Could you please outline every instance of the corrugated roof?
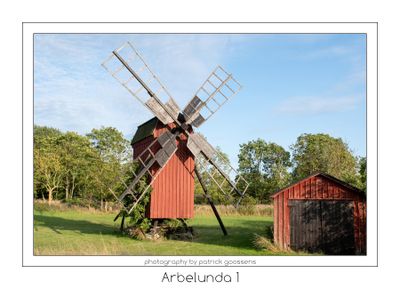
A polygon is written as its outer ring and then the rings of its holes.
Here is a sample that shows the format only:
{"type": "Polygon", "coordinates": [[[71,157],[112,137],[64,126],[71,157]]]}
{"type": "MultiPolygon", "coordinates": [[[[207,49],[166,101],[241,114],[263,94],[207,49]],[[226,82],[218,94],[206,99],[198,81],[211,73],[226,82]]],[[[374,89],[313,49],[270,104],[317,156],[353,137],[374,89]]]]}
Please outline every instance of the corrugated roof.
{"type": "Polygon", "coordinates": [[[365,193],[361,190],[341,180],[340,180],[333,176],[326,173],[321,172],[317,172],[315,173],[310,175],[285,187],[281,189],[280,189],[272,194],[271,194],[270,198],[272,198],[279,194],[283,191],[296,185],[312,177],[319,176],[320,176],[324,177],[345,187],[358,193],[364,194],[365,193]]]}
{"type": "Polygon", "coordinates": [[[155,129],[158,122],[158,119],[155,117],[138,126],[137,130],[131,141],[131,144],[133,144],[138,142],[152,135],[154,130],[155,129]]]}

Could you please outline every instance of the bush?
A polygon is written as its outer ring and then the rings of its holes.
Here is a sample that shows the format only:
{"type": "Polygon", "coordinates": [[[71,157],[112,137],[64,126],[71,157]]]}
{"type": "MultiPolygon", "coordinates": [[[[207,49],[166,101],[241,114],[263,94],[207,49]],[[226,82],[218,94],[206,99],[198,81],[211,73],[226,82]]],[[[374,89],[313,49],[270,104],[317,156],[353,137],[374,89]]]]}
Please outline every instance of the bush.
{"type": "Polygon", "coordinates": [[[146,239],[146,235],[144,231],[139,228],[135,227],[127,227],[124,232],[130,237],[134,239],[140,240],[144,240],[146,239]]]}
{"type": "Polygon", "coordinates": [[[243,199],[241,200],[240,205],[247,206],[252,206],[250,205],[254,206],[258,203],[256,199],[253,197],[249,195],[244,195],[243,199]]]}
{"type": "Polygon", "coordinates": [[[70,207],[76,206],[81,207],[89,207],[90,205],[89,201],[85,199],[77,198],[72,198],[64,201],[64,203],[70,207]]]}
{"type": "Polygon", "coordinates": [[[144,231],[145,232],[146,232],[150,229],[151,225],[151,220],[147,218],[143,218],[143,220],[142,218],[138,224],[138,227],[144,231]]]}
{"type": "Polygon", "coordinates": [[[273,240],[269,239],[270,238],[265,237],[255,234],[254,237],[253,244],[257,250],[267,250],[274,253],[277,253],[282,251],[278,246],[274,244],[273,240]]]}
{"type": "Polygon", "coordinates": [[[51,206],[46,202],[40,202],[36,201],[35,203],[34,201],[34,210],[39,212],[40,213],[54,211],[54,208],[51,206]]]}
{"type": "Polygon", "coordinates": [[[272,223],[271,225],[266,226],[266,238],[268,238],[268,239],[273,241],[274,239],[274,231],[272,223]]]}
{"type": "Polygon", "coordinates": [[[183,224],[180,220],[176,219],[167,219],[169,220],[165,220],[163,223],[164,226],[169,228],[172,229],[177,229],[183,226],[183,224]]]}
{"type": "Polygon", "coordinates": [[[239,207],[237,208],[240,215],[254,215],[256,210],[256,206],[257,202],[255,198],[254,198],[249,195],[245,195],[241,201],[239,207]]]}
{"type": "Polygon", "coordinates": [[[206,197],[205,198],[204,194],[197,194],[195,191],[194,198],[194,204],[199,205],[201,205],[208,204],[206,197]]]}
{"type": "Polygon", "coordinates": [[[237,210],[240,215],[255,215],[255,211],[256,211],[255,205],[240,205],[237,210]]]}
{"type": "MultiPolygon", "coordinates": [[[[239,208],[235,208],[235,206],[231,205],[216,205],[217,210],[221,216],[232,216],[245,215],[260,216],[264,216],[271,217],[273,214],[273,207],[270,205],[265,205],[259,204],[257,205],[239,206],[239,208]]],[[[201,215],[209,216],[214,215],[210,205],[195,205],[195,212],[194,212],[196,216],[201,215]]]]}

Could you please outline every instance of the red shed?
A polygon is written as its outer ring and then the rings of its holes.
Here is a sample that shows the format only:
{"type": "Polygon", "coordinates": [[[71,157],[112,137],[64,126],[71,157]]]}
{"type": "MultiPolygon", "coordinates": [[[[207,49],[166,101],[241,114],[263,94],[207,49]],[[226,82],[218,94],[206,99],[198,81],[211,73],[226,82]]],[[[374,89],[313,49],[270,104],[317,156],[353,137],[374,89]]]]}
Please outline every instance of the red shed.
{"type": "Polygon", "coordinates": [[[274,242],[284,249],[303,250],[314,252],[324,252],[325,254],[338,255],[366,254],[366,198],[364,192],[330,175],[323,173],[316,173],[289,186],[280,190],[272,196],[274,207],[274,242]]]}
{"type": "MultiPolygon", "coordinates": [[[[171,218],[192,218],[194,209],[194,157],[185,145],[185,136],[181,134],[181,142],[177,142],[178,148],[177,150],[152,184],[152,188],[149,207],[147,211],[147,217],[158,219],[171,218]]],[[[167,130],[167,126],[156,118],[153,118],[139,126],[131,142],[135,158],[156,138],[167,130]]],[[[173,123],[167,125],[171,128],[175,126],[173,123]]]]}

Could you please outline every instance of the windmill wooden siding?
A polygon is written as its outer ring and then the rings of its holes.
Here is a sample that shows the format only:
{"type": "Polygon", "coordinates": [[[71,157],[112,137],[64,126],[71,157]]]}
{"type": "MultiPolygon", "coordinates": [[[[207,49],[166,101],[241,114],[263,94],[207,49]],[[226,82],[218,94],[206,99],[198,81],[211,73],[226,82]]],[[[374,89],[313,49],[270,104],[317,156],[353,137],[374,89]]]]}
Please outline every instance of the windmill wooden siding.
{"type": "Polygon", "coordinates": [[[274,206],[274,242],[284,249],[292,248],[313,251],[322,251],[328,254],[365,254],[366,250],[366,201],[365,194],[354,187],[326,174],[317,173],[275,193],[272,197],[274,206]]]}
{"type": "MultiPolygon", "coordinates": [[[[177,142],[178,149],[165,166],[153,183],[150,198],[150,203],[147,212],[147,217],[156,219],[169,218],[192,218],[194,214],[194,160],[193,156],[186,146],[185,138],[182,136],[183,141],[177,142]]],[[[137,133],[134,137],[132,144],[135,158],[156,138],[168,129],[159,121],[152,119],[153,122],[139,141],[134,140],[136,135],[142,133],[140,125],[137,133]]],[[[170,128],[174,127],[174,124],[169,124],[170,128]]],[[[142,125],[148,125],[146,123],[142,125]]]]}

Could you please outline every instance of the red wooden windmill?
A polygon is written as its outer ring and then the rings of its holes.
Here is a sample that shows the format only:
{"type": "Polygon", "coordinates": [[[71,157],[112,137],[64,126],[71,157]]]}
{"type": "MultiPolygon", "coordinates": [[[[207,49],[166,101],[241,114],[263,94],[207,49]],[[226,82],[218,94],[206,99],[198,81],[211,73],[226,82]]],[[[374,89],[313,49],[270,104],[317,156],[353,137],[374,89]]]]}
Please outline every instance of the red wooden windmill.
{"type": "Polygon", "coordinates": [[[222,193],[228,196],[233,193],[237,194],[238,205],[248,187],[248,182],[227,162],[220,166],[220,161],[224,159],[217,150],[210,145],[202,135],[194,132],[192,127],[198,127],[211,117],[223,104],[240,90],[241,86],[232,76],[219,66],[213,71],[182,111],[165,87],[159,80],[133,46],[128,42],[121,47],[113,51],[111,56],[101,65],[136,98],[154,114],[154,118],[139,126],[137,131],[132,141],[134,152],[134,159],[140,166],[132,182],[118,199],[122,202],[127,213],[131,213],[144,196],[151,191],[150,202],[148,217],[155,219],[183,218],[193,218],[194,198],[194,176],[196,175],[225,235],[226,231],[207,191],[207,182],[203,180],[202,175],[207,174],[207,180],[215,182],[222,193]],[[138,185],[142,179],[147,180],[147,184],[144,188],[138,185]]]}

